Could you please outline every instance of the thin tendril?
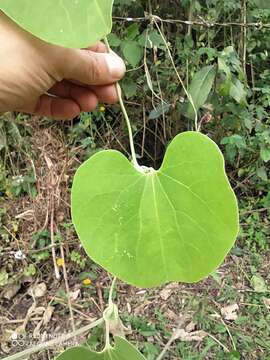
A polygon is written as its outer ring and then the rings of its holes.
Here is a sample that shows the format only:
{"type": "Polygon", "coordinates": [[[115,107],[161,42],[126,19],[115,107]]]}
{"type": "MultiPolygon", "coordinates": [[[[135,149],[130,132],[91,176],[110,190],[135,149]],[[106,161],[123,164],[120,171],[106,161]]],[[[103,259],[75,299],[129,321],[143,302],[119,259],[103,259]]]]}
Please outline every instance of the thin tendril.
{"type": "MultiPolygon", "coordinates": [[[[168,53],[170,59],[176,74],[181,85],[192,107],[195,114],[195,130],[198,131],[199,131],[198,124],[198,116],[196,108],[193,100],[192,97],[186,88],[182,79],[176,67],[170,50],[168,44],[162,31],[157,23],[157,22],[154,16],[152,16],[152,19],[163,41],[168,53]]],[[[158,20],[161,20],[159,17],[158,20]]]]}

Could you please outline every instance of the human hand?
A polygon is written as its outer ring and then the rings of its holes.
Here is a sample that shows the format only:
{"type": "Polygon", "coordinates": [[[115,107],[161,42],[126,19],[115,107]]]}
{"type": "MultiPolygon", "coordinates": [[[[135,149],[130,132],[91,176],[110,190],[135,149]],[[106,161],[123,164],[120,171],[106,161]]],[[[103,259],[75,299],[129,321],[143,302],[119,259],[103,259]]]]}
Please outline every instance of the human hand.
{"type": "Polygon", "coordinates": [[[83,111],[93,111],[99,102],[112,104],[118,101],[115,85],[113,85],[125,75],[125,65],[121,58],[113,54],[107,54],[105,44],[99,43],[88,49],[71,49],[49,44],[37,38],[25,31],[0,11],[0,112],[17,111],[60,119],[71,119],[83,111]]]}

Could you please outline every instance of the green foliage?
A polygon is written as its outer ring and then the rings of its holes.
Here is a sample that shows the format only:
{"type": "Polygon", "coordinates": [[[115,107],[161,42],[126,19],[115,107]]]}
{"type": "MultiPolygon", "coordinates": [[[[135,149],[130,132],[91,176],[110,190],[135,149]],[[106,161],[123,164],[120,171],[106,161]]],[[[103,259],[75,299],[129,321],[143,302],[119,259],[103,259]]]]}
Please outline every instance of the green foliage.
{"type": "MultiPolygon", "coordinates": [[[[253,254],[256,256],[266,252],[269,250],[269,243],[268,239],[270,234],[269,221],[263,221],[264,215],[257,212],[252,212],[245,216],[245,226],[243,226],[240,232],[239,243],[241,246],[241,248],[246,250],[246,252],[253,254]]],[[[266,210],[268,208],[270,209],[269,203],[267,201],[263,201],[263,197],[261,203],[256,206],[265,206],[266,210]]],[[[270,213],[266,211],[266,218],[270,218],[268,215],[270,213]]]]}
{"type": "Polygon", "coordinates": [[[242,136],[238,135],[235,134],[228,137],[224,137],[221,142],[221,144],[226,146],[226,153],[227,159],[231,162],[233,162],[235,159],[238,153],[241,155],[243,154],[247,146],[245,142],[245,140],[242,136]]]}
{"type": "MultiPolygon", "coordinates": [[[[36,182],[36,178],[32,167],[19,172],[13,165],[16,164],[20,161],[24,163],[27,151],[29,151],[29,146],[26,132],[22,125],[25,117],[19,115],[14,119],[7,115],[0,118],[0,197],[2,194],[11,198],[22,196],[28,194],[33,198],[37,195],[36,182]]],[[[30,157],[30,156],[29,154],[27,161],[30,157]]]]}
{"type": "Polygon", "coordinates": [[[136,67],[139,63],[142,57],[142,49],[139,44],[135,41],[128,41],[124,43],[123,48],[123,53],[127,61],[134,67],[136,67]]]}
{"type": "Polygon", "coordinates": [[[222,261],[233,244],[238,231],[238,220],[236,200],[225,175],[223,157],[215,144],[206,136],[193,132],[187,132],[175,138],[167,150],[163,164],[157,172],[152,169],[137,171],[122,154],[114,151],[107,151],[98,153],[80,167],[74,179],[72,191],[72,215],[75,226],[85,250],[92,259],[119,278],[134,285],[144,287],[156,286],[171,281],[196,282],[211,273],[222,261]]]}
{"type": "Polygon", "coordinates": [[[36,183],[36,179],[34,175],[30,174],[31,175],[27,175],[23,176],[23,175],[14,176],[8,184],[9,191],[13,196],[17,197],[26,193],[28,193],[33,199],[37,194],[37,190],[35,185],[36,183]]]}
{"type": "Polygon", "coordinates": [[[245,85],[245,76],[241,67],[241,64],[239,60],[237,55],[232,46],[229,46],[223,50],[218,58],[218,69],[221,74],[221,78],[219,82],[219,94],[223,96],[229,96],[234,99],[237,103],[241,104],[246,105],[246,99],[247,93],[245,85]]]}
{"type": "Polygon", "coordinates": [[[270,4],[268,0],[254,0],[256,5],[260,8],[263,9],[270,9],[270,4]]]}
{"type": "Polygon", "coordinates": [[[261,276],[255,275],[251,278],[251,284],[255,292],[261,293],[265,293],[268,292],[268,289],[264,280],[261,276]]]}
{"type": "Polygon", "coordinates": [[[111,46],[115,48],[120,48],[123,54],[124,59],[134,68],[139,65],[142,59],[143,55],[143,49],[145,44],[141,42],[142,36],[140,33],[139,25],[135,23],[126,28],[124,35],[123,33],[121,39],[115,34],[110,34],[108,38],[111,46]]]}
{"type": "Polygon", "coordinates": [[[32,240],[34,245],[37,249],[41,249],[49,245],[50,243],[50,232],[47,230],[43,230],[36,233],[32,236],[32,240]]]}
{"type": "Polygon", "coordinates": [[[71,261],[72,261],[76,264],[83,270],[85,269],[86,263],[86,259],[82,257],[82,255],[77,251],[73,250],[70,255],[70,257],[71,261]]]}
{"type": "Polygon", "coordinates": [[[127,99],[131,98],[132,97],[136,94],[137,90],[137,85],[133,80],[129,79],[126,79],[121,82],[121,83],[123,91],[127,99]]]}
{"type": "Polygon", "coordinates": [[[161,116],[167,114],[171,107],[171,105],[164,102],[160,102],[162,103],[158,104],[156,108],[151,111],[148,118],[150,119],[148,120],[153,120],[159,118],[161,116]]]}
{"type": "Polygon", "coordinates": [[[129,315],[128,315],[125,320],[129,322],[132,328],[132,329],[136,330],[136,332],[145,338],[148,338],[153,337],[158,335],[158,330],[155,325],[151,323],[145,318],[141,316],[129,315]]]}
{"type": "Polygon", "coordinates": [[[36,269],[36,268],[34,264],[31,264],[29,265],[25,268],[23,273],[26,277],[33,276],[35,275],[37,270],[36,269]]]}
{"type": "MultiPolygon", "coordinates": [[[[127,27],[121,35],[121,39],[115,34],[109,34],[108,39],[111,47],[118,51],[121,51],[124,59],[126,60],[127,64],[132,66],[134,68],[141,65],[144,55],[144,51],[154,49],[152,48],[165,50],[165,46],[163,41],[159,33],[154,29],[148,29],[142,32],[140,31],[140,27],[137,23],[133,23],[133,24],[127,27]]],[[[125,82],[128,78],[123,81],[125,82]]]]}
{"type": "Polygon", "coordinates": [[[149,342],[145,342],[144,347],[144,353],[146,354],[147,360],[155,360],[160,353],[160,349],[155,345],[149,342]]]}
{"type": "Polygon", "coordinates": [[[32,236],[32,247],[36,248],[37,252],[34,252],[31,256],[32,260],[37,264],[42,262],[50,258],[51,254],[49,250],[48,249],[44,250],[44,248],[48,246],[50,243],[50,233],[48,230],[44,230],[36,233],[32,236]]]}
{"type": "MultiPolygon", "coordinates": [[[[214,82],[215,76],[215,70],[214,66],[206,66],[194,75],[193,79],[188,90],[190,95],[192,99],[196,110],[198,111],[205,103],[212,88],[214,82]]],[[[190,103],[187,110],[187,117],[193,119],[195,118],[194,109],[190,103]]]]}
{"type": "Polygon", "coordinates": [[[86,347],[78,347],[70,349],[65,352],[59,356],[56,360],[72,360],[75,358],[82,360],[112,360],[110,359],[119,360],[126,360],[127,358],[131,360],[145,360],[144,356],[132,345],[128,341],[123,338],[119,337],[115,337],[115,347],[111,347],[99,353],[90,350],[86,347]]]}
{"type": "Polygon", "coordinates": [[[15,2],[8,0],[0,0],[0,6],[2,10],[23,27],[30,32],[48,42],[64,46],[80,48],[86,47],[95,43],[106,36],[111,31],[112,23],[112,19],[111,15],[113,0],[78,0],[74,1],[66,0],[49,0],[45,1],[17,0],[15,2]],[[50,23],[48,27],[48,19],[50,19],[50,23]]]}

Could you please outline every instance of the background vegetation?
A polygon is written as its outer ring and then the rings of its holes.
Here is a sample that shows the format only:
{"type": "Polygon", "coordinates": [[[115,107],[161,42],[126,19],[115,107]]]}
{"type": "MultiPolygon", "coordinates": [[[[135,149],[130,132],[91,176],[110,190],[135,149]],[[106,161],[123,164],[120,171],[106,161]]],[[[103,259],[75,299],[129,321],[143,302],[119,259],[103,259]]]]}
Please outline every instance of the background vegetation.
{"type": "MultiPolygon", "coordinates": [[[[204,282],[192,286],[172,284],[162,289],[147,291],[120,285],[118,300],[129,335],[149,360],[154,359],[170,338],[173,329],[180,327],[179,336],[168,351],[167,359],[270,359],[270,278],[269,274],[270,206],[270,117],[270,11],[261,7],[264,1],[180,0],[149,1],[115,0],[114,29],[109,39],[112,48],[123,56],[127,63],[128,72],[121,84],[135,135],[136,150],[140,164],[158,167],[169,142],[177,133],[194,128],[194,117],[175,71],[174,66],[188,88],[202,95],[203,101],[199,101],[199,124],[202,132],[211,137],[221,148],[225,156],[230,180],[239,200],[241,219],[241,229],[236,245],[222,267],[204,282]],[[215,75],[211,78],[206,76],[210,65],[215,75]],[[170,59],[169,50],[174,62],[170,59]]],[[[95,318],[101,312],[108,295],[107,288],[110,281],[107,274],[85,257],[71,225],[69,210],[69,192],[73,174],[80,162],[102,148],[116,148],[129,155],[127,130],[118,105],[109,107],[101,105],[93,114],[85,113],[70,123],[59,123],[46,119],[31,118],[20,114],[3,115],[0,122],[0,300],[1,356],[22,350],[29,342],[30,335],[57,334],[95,318]],[[14,334],[23,336],[24,344],[9,341],[14,334]]],[[[91,344],[99,348],[100,331],[96,330],[90,338],[91,344]]],[[[50,353],[40,355],[40,359],[50,358],[50,353]]]]}

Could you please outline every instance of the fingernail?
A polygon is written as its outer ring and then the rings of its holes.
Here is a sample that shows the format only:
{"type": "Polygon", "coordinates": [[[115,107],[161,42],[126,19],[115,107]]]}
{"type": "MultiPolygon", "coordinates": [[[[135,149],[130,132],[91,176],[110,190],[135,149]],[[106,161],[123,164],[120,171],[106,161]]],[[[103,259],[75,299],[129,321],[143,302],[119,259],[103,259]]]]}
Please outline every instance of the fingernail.
{"type": "Polygon", "coordinates": [[[124,75],[126,71],[126,67],[123,60],[117,55],[115,54],[107,54],[106,56],[106,60],[108,68],[111,75],[115,80],[117,80],[121,79],[124,75]]]}

